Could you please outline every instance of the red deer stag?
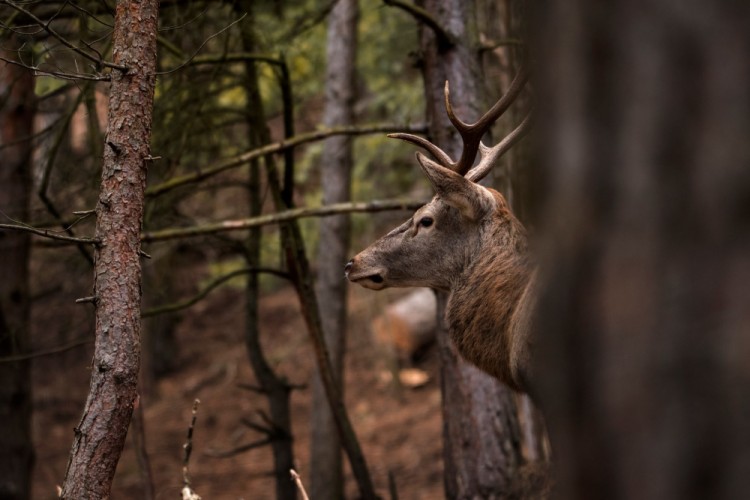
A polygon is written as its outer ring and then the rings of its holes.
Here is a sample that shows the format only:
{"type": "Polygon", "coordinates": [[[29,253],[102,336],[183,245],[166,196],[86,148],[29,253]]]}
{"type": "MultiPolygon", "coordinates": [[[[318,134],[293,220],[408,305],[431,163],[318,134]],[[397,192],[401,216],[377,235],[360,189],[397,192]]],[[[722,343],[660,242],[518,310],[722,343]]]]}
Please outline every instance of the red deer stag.
{"type": "Polygon", "coordinates": [[[508,108],[523,88],[528,75],[522,71],[516,77],[507,93],[483,116],[474,124],[467,124],[456,117],[451,106],[447,81],[445,88],[445,104],[449,118],[463,139],[463,152],[456,163],[440,148],[423,138],[408,134],[392,134],[388,136],[414,143],[434,156],[434,161],[417,152],[417,159],[437,194],[430,202],[416,211],[412,217],[354,257],[345,267],[346,276],[351,281],[369,289],[380,290],[389,287],[428,287],[449,292],[446,314],[451,338],[461,356],[517,391],[528,392],[531,378],[529,317],[533,293],[534,271],[527,254],[527,236],[524,228],[512,213],[504,197],[495,190],[481,186],[478,182],[487,175],[498,158],[508,150],[529,128],[529,116],[501,142],[489,149],[480,140],[491,126],[508,108]],[[477,165],[472,167],[478,152],[481,158],[477,165]]]}

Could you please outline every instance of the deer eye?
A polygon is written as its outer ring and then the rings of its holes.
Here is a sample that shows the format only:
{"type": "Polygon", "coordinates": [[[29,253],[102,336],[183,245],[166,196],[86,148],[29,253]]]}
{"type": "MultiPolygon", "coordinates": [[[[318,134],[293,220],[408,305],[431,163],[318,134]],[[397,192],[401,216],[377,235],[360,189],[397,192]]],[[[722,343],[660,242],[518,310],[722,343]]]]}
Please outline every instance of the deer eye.
{"type": "Polygon", "coordinates": [[[419,224],[422,227],[429,227],[433,225],[434,221],[432,217],[424,217],[420,219],[419,224]]]}

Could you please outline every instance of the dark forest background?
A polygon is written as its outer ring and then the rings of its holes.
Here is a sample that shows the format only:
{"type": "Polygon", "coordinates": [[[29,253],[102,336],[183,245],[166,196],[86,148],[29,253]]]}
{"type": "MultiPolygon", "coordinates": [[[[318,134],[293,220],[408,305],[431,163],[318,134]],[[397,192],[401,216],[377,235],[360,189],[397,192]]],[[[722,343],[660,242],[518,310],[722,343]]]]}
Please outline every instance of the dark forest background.
{"type": "Polygon", "coordinates": [[[0,1],[0,422],[0,498],[166,498],[197,493],[204,498],[298,498],[288,470],[294,467],[311,498],[743,498],[750,478],[750,230],[750,9],[742,2],[525,2],[521,0],[310,0],[0,1]],[[532,70],[527,90],[486,139],[497,143],[534,106],[534,133],[497,162],[489,183],[505,194],[531,234],[543,278],[536,318],[536,364],[543,384],[536,405],[456,358],[437,317],[431,293],[418,306],[407,289],[377,293],[348,286],[342,267],[351,256],[401,221],[432,195],[408,145],[384,138],[387,132],[422,133],[451,153],[460,145],[444,114],[443,85],[447,79],[458,115],[474,120],[499,98],[522,66],[532,70]],[[413,328],[414,319],[431,324],[425,332],[413,328]],[[392,303],[408,304],[400,317],[392,303]]]}

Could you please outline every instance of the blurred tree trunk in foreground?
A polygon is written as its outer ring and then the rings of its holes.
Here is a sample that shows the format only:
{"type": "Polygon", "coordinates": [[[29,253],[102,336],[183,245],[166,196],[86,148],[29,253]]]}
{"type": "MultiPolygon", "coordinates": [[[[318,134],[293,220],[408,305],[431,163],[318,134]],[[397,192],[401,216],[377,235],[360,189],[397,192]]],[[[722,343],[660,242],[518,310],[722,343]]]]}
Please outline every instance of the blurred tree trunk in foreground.
{"type": "MultiPolygon", "coordinates": [[[[2,162],[0,166],[0,217],[6,219],[28,221],[31,170],[34,105],[34,83],[31,71],[0,61],[0,141],[2,162]]],[[[33,451],[31,436],[31,422],[32,400],[29,360],[0,361],[0,421],[3,429],[0,433],[0,488],[0,499],[29,499],[33,451]]],[[[28,233],[4,231],[0,233],[0,329],[0,358],[27,353],[29,344],[29,268],[30,238],[28,233]]],[[[8,59],[15,59],[14,54],[8,54],[8,59]]]]}
{"type": "MultiPolygon", "coordinates": [[[[518,467],[522,462],[519,428],[513,392],[488,375],[457,357],[451,345],[443,315],[445,301],[439,297],[439,311],[441,327],[438,337],[442,366],[444,460],[446,497],[450,499],[501,498],[510,496],[518,467]]],[[[422,26],[421,43],[427,107],[427,119],[431,140],[455,158],[461,155],[461,140],[448,118],[445,110],[443,92],[445,81],[450,81],[453,106],[458,116],[467,121],[474,121],[486,111],[475,21],[475,1],[452,0],[448,1],[426,0],[421,5],[454,37],[455,43],[437,39],[433,31],[422,26]]]]}
{"type": "Polygon", "coordinates": [[[102,242],[97,246],[94,283],[96,335],[90,390],[81,421],[77,426],[61,497],[67,499],[108,498],[114,473],[122,450],[136,400],[140,355],[140,306],[141,298],[140,235],[148,161],[155,79],[158,0],[144,0],[140,2],[118,1],[113,36],[113,62],[127,67],[128,71],[112,70],[108,125],[97,214],[96,237],[102,242]]]}
{"type": "MultiPolygon", "coordinates": [[[[345,214],[321,219],[318,258],[317,290],[322,324],[334,372],[341,395],[343,395],[343,373],[346,338],[347,283],[343,278],[343,265],[348,260],[350,232],[349,215],[345,214]]],[[[326,98],[323,122],[326,127],[353,125],[354,121],[354,103],[356,96],[356,83],[355,70],[357,43],[358,0],[339,0],[329,16],[327,40],[326,98]]],[[[343,497],[342,456],[339,436],[320,377],[316,374],[313,380],[313,391],[311,423],[310,493],[312,498],[336,500],[343,497]]],[[[350,201],[350,192],[352,161],[352,139],[348,135],[326,139],[321,160],[321,186],[324,204],[350,201]]]]}
{"type": "Polygon", "coordinates": [[[558,498],[721,499],[746,498],[750,489],[750,131],[750,4],[746,2],[602,2],[557,0],[540,10],[535,28],[540,46],[538,80],[542,86],[542,162],[548,181],[548,228],[545,266],[547,287],[539,313],[543,397],[559,471],[558,498]]]}

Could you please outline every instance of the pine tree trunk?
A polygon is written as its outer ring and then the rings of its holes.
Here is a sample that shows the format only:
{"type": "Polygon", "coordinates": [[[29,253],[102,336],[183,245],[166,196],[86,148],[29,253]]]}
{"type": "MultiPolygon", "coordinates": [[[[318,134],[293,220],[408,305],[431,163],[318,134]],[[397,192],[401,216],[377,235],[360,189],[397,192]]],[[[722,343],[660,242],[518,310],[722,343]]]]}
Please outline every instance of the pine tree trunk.
{"type": "MultiPolygon", "coordinates": [[[[350,232],[349,215],[322,218],[320,225],[320,241],[318,255],[317,293],[320,306],[320,314],[333,369],[340,391],[343,396],[343,371],[346,337],[347,283],[343,278],[343,264],[348,260],[350,232]]],[[[357,43],[358,0],[340,0],[330,13],[327,42],[326,101],[323,121],[326,127],[352,125],[354,121],[353,110],[356,91],[355,68],[357,43]]],[[[317,373],[313,380],[310,492],[313,499],[343,499],[342,456],[339,435],[320,379],[317,373]]],[[[351,138],[346,135],[325,140],[321,162],[321,184],[324,204],[349,201],[352,163],[351,138]]]]}
{"type": "Polygon", "coordinates": [[[748,299],[750,265],[750,5],[746,2],[657,1],[573,2],[557,0],[540,9],[536,36],[540,43],[538,80],[542,98],[538,123],[545,126],[540,149],[549,190],[545,255],[546,290],[538,316],[542,396],[551,429],[560,486],[556,498],[723,499],[746,498],[750,487],[750,306],[748,299]]]}
{"type": "MultiPolygon", "coordinates": [[[[0,167],[0,215],[16,220],[28,221],[32,143],[34,108],[34,83],[31,71],[0,61],[0,145],[5,146],[0,153],[2,160],[0,167]]],[[[31,436],[32,391],[31,385],[30,360],[0,363],[0,421],[3,429],[0,433],[0,488],[0,498],[12,500],[30,498],[31,474],[33,459],[33,446],[31,436]]],[[[0,358],[26,354],[29,346],[29,266],[30,242],[28,233],[4,231],[0,233],[0,352],[0,358]]],[[[15,54],[6,54],[9,59],[15,59],[15,54]]]]}
{"type": "Polygon", "coordinates": [[[116,10],[113,52],[114,62],[129,68],[127,72],[112,70],[108,127],[105,141],[103,170],[97,213],[96,236],[101,242],[96,251],[94,290],[96,313],[96,337],[90,390],[81,421],[77,426],[61,497],[69,499],[107,498],[123,446],[136,400],[140,355],[140,304],[141,298],[140,235],[148,161],[155,79],[158,0],[118,1],[116,10]]]}
{"type": "MultiPolygon", "coordinates": [[[[443,318],[445,298],[439,296],[438,307],[442,327],[437,334],[442,363],[443,423],[446,497],[450,499],[503,498],[510,496],[518,467],[522,462],[519,430],[515,401],[511,390],[456,356],[451,345],[443,318]]],[[[423,67],[426,93],[428,127],[432,141],[455,157],[460,156],[461,140],[448,120],[444,106],[443,90],[446,79],[450,81],[452,102],[457,114],[467,120],[474,120],[482,114],[485,104],[479,55],[476,49],[477,36],[475,22],[474,2],[425,0],[422,6],[459,41],[453,46],[445,46],[438,43],[432,31],[422,27],[421,45],[424,58],[423,67]]]]}

